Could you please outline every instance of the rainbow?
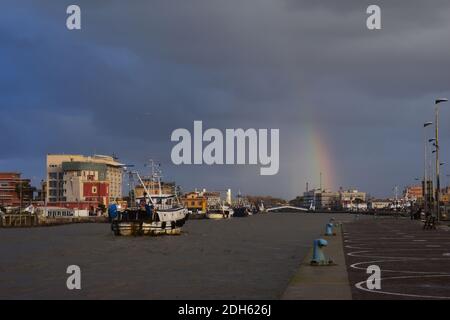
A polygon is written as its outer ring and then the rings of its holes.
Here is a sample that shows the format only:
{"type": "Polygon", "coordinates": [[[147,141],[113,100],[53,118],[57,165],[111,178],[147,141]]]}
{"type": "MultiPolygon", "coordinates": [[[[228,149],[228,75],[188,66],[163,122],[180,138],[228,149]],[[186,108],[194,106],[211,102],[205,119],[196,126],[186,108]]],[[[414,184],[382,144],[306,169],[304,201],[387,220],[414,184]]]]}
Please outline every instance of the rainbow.
{"type": "Polygon", "coordinates": [[[334,168],[329,146],[327,139],[323,133],[325,131],[319,130],[318,126],[308,125],[307,136],[307,146],[306,150],[308,150],[307,157],[307,166],[310,170],[311,174],[309,179],[313,179],[310,182],[310,188],[319,188],[320,181],[320,173],[322,173],[322,188],[337,190],[338,188],[336,177],[336,172],[334,168]]]}

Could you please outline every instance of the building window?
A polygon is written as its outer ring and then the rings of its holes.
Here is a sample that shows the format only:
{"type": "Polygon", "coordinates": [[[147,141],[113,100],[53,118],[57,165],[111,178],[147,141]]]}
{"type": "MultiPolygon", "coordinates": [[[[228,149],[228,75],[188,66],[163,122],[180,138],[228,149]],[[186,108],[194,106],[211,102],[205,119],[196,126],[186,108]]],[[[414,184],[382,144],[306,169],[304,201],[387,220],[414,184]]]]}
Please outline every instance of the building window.
{"type": "Polygon", "coordinates": [[[49,179],[57,179],[57,173],[49,173],[49,179]]]}
{"type": "Polygon", "coordinates": [[[98,187],[94,186],[92,188],[92,193],[95,194],[97,193],[97,188],[98,187]]]}

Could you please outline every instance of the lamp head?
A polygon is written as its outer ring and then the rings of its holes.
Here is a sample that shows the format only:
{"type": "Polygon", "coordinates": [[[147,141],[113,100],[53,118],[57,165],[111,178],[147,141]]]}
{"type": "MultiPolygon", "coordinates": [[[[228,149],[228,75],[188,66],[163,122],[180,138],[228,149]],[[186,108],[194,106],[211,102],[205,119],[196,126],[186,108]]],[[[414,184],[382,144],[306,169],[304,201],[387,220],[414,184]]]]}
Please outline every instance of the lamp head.
{"type": "Polygon", "coordinates": [[[447,102],[449,100],[446,98],[440,98],[435,100],[435,104],[438,104],[443,102],[447,102]]]}

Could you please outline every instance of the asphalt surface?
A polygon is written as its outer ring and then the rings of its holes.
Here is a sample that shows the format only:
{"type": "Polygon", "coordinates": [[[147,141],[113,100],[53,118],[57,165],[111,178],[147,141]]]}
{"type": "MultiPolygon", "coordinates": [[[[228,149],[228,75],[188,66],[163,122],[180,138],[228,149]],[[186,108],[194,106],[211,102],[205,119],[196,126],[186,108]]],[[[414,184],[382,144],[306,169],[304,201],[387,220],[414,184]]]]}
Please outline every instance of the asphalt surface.
{"type": "Polygon", "coordinates": [[[344,225],[344,244],[349,278],[352,289],[352,299],[450,299],[450,232],[442,229],[434,230],[422,230],[423,223],[403,218],[374,218],[365,220],[355,221],[344,225]],[[370,274],[366,273],[368,265],[378,265],[381,270],[381,289],[368,290],[366,282],[370,274]]]}
{"type": "Polygon", "coordinates": [[[310,249],[313,239],[324,232],[325,224],[332,216],[341,221],[349,219],[348,215],[293,213],[273,213],[220,221],[204,220],[193,220],[186,223],[183,234],[179,236],[145,237],[113,237],[108,224],[81,224],[23,229],[0,229],[0,299],[219,299],[276,299],[280,297],[303,259],[310,249]],[[78,265],[81,269],[81,290],[68,290],[66,286],[67,277],[66,270],[69,265],[78,265]]]}

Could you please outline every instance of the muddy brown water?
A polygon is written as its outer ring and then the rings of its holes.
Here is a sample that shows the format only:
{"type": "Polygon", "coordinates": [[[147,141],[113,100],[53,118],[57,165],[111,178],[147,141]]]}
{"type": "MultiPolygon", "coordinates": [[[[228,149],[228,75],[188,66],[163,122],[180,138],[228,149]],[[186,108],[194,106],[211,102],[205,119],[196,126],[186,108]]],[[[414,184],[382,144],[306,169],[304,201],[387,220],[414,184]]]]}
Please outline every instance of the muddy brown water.
{"type": "Polygon", "coordinates": [[[111,234],[109,224],[80,224],[22,229],[0,229],[0,299],[276,299],[282,294],[310,247],[313,239],[324,233],[325,224],[332,217],[343,221],[353,218],[343,214],[272,213],[242,218],[215,221],[211,220],[193,220],[187,222],[181,236],[143,237],[115,237],[111,234]],[[78,265],[81,269],[81,290],[68,290],[66,286],[67,277],[66,270],[69,265],[78,265]]]}

